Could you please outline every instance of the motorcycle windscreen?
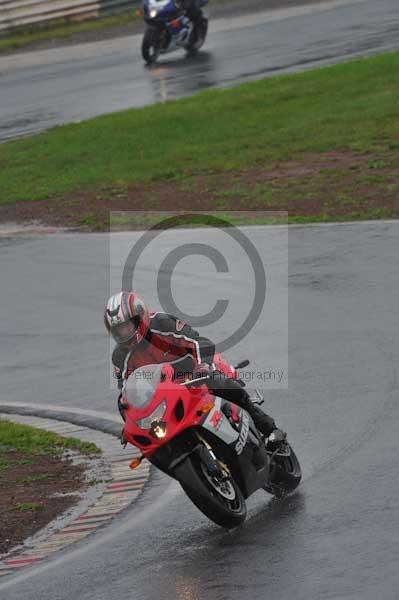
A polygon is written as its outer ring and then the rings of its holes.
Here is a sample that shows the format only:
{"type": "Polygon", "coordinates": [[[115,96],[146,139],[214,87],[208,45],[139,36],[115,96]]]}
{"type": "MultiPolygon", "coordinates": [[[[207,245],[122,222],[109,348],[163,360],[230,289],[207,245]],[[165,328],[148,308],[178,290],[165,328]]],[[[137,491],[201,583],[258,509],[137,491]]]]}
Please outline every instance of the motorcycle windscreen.
{"type": "Polygon", "coordinates": [[[127,402],[136,408],[141,409],[150,403],[157,386],[161,379],[163,364],[153,364],[140,367],[131,373],[124,386],[123,395],[127,402]]]}

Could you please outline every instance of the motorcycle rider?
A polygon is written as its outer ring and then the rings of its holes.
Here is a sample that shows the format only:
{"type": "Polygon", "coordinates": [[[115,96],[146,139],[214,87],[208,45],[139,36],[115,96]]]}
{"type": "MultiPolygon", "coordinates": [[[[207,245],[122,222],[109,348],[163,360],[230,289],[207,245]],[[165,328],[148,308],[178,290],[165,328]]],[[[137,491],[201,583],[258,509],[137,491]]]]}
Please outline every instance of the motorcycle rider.
{"type": "Polygon", "coordinates": [[[124,382],[134,370],[145,365],[169,362],[173,365],[176,377],[184,378],[188,375],[195,377],[207,375],[206,386],[219,396],[244,408],[251,416],[258,430],[268,438],[268,448],[285,440],[286,434],[276,427],[274,419],[252,403],[247,392],[238,381],[229,378],[212,368],[215,346],[213,342],[202,336],[190,326],[174,316],[161,312],[150,313],[146,305],[135,292],[122,291],[110,297],[104,311],[104,324],[117,343],[112,355],[114,376],[118,381],[118,389],[122,389],[124,382]]]}
{"type": "Polygon", "coordinates": [[[201,0],[175,0],[175,3],[178,8],[181,8],[188,18],[192,20],[194,23],[199,20],[202,14],[201,7],[201,0]]]}

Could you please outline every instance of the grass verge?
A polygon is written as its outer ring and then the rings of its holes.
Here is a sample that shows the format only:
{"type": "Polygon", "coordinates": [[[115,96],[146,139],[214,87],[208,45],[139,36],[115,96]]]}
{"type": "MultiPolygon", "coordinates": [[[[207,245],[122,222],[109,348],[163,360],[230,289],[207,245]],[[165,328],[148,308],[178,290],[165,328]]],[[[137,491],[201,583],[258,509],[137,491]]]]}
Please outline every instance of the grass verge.
{"type": "MultiPolygon", "coordinates": [[[[9,142],[0,146],[0,219],[13,214],[7,207],[20,201],[41,201],[46,214],[69,216],[72,222],[94,229],[106,226],[101,210],[177,209],[200,208],[221,210],[252,209],[288,210],[295,222],[346,218],[372,218],[397,216],[399,145],[399,77],[399,52],[383,55],[298,74],[261,80],[228,89],[207,91],[185,99],[104,116],[77,124],[63,126],[31,138],[9,142]],[[200,206],[195,206],[195,198],[202,195],[200,206]]],[[[34,216],[34,203],[29,203],[28,216],[34,216]]]]}
{"type": "Polygon", "coordinates": [[[140,23],[143,17],[136,15],[136,10],[129,10],[122,13],[74,23],[66,19],[62,19],[39,26],[22,26],[13,32],[0,37],[0,55],[41,42],[53,42],[73,38],[80,34],[85,34],[93,32],[100,32],[104,30],[111,32],[122,27],[128,27],[140,23]]]}
{"type": "Polygon", "coordinates": [[[39,503],[17,503],[10,509],[12,512],[33,511],[39,510],[43,508],[43,507],[44,506],[39,503]]]}
{"type": "Polygon", "coordinates": [[[41,430],[28,426],[14,423],[0,418],[0,471],[9,467],[8,462],[5,456],[9,456],[10,451],[20,453],[36,455],[59,456],[63,451],[70,450],[75,450],[85,454],[96,454],[100,452],[99,448],[95,444],[84,442],[72,437],[62,437],[54,433],[41,430]]]}
{"type": "Polygon", "coordinates": [[[73,438],[64,438],[56,434],[0,419],[0,554],[7,552],[53,520],[76,503],[82,491],[88,487],[89,483],[85,481],[85,463],[73,464],[71,458],[63,455],[64,451],[72,449],[85,454],[90,458],[101,451],[94,444],[82,442],[73,438]]]}

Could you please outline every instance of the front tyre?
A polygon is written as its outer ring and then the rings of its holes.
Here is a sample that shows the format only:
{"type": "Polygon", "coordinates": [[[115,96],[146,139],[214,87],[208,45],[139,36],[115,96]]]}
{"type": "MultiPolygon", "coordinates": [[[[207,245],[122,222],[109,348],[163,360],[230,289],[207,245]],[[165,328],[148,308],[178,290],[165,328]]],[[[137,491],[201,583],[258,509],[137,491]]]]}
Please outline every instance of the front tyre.
{"type": "Polygon", "coordinates": [[[206,516],[215,523],[220,526],[228,529],[233,528],[239,525],[245,520],[247,512],[245,500],[240,489],[232,477],[227,472],[223,479],[217,478],[209,472],[206,466],[198,455],[192,454],[186,459],[184,467],[185,471],[183,478],[178,478],[184,491],[197,508],[206,516]]]}
{"type": "Polygon", "coordinates": [[[159,56],[161,48],[161,43],[159,31],[153,27],[148,27],[145,32],[142,43],[142,56],[144,60],[147,64],[151,64],[155,63],[159,56]]]}

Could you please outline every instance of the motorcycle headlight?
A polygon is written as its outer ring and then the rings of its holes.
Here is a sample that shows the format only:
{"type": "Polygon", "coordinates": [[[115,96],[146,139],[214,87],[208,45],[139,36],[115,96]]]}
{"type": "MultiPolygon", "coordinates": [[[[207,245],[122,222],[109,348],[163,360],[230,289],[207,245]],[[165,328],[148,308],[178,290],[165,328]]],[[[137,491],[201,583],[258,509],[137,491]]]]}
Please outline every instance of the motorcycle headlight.
{"type": "Polygon", "coordinates": [[[149,13],[151,18],[155,18],[157,15],[157,10],[153,9],[149,11],[151,12],[149,13]]]}
{"type": "Polygon", "coordinates": [[[151,425],[150,434],[158,439],[162,439],[166,436],[167,430],[166,423],[163,421],[153,421],[151,425]]]}
{"type": "Polygon", "coordinates": [[[158,405],[154,411],[148,416],[142,419],[136,421],[138,426],[143,429],[150,429],[153,423],[161,420],[165,412],[166,408],[166,401],[164,401],[158,405]]]}

